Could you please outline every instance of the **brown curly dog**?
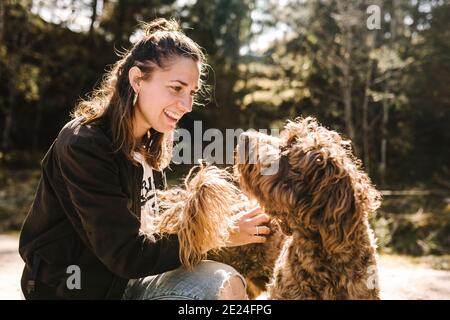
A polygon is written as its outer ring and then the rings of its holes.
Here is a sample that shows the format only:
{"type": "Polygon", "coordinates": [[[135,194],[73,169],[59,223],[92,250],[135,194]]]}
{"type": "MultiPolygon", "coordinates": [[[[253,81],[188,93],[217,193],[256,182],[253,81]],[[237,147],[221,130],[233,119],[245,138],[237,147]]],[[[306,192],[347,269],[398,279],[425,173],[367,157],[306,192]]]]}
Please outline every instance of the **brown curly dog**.
{"type": "MultiPolygon", "coordinates": [[[[238,148],[235,172],[238,176],[241,189],[251,198],[255,198],[264,209],[278,224],[285,235],[285,239],[275,263],[273,274],[268,285],[269,299],[379,299],[376,250],[375,238],[368,222],[368,215],[372,214],[380,205],[380,194],[373,186],[368,176],[361,168],[360,162],[352,155],[350,142],[341,138],[339,134],[320,125],[315,119],[309,117],[288,122],[279,138],[270,137],[262,133],[248,132],[243,134],[238,148]],[[276,168],[269,175],[267,168],[276,168]]],[[[242,256],[235,259],[244,260],[242,256]]]]}

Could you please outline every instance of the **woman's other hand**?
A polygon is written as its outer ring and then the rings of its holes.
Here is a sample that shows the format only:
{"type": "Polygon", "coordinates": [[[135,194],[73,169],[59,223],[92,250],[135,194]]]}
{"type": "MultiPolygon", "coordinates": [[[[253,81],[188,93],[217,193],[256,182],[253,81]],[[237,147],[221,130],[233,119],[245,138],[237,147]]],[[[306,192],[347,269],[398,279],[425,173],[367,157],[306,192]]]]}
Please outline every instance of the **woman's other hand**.
{"type": "Polygon", "coordinates": [[[231,229],[227,247],[239,246],[244,245],[252,243],[264,243],[266,240],[265,234],[266,235],[270,234],[270,230],[267,226],[262,224],[270,222],[270,218],[259,206],[249,211],[237,214],[234,228],[231,229]]]}

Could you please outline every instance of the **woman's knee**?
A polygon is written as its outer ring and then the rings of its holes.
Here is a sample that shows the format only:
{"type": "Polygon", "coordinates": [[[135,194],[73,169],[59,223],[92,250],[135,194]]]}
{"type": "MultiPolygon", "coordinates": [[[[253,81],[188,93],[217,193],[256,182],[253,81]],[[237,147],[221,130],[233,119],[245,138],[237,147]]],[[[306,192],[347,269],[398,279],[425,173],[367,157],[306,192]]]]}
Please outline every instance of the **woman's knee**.
{"type": "Polygon", "coordinates": [[[156,276],[151,276],[137,280],[130,287],[128,295],[130,299],[175,299],[186,298],[198,300],[235,299],[246,299],[246,286],[245,279],[231,266],[218,262],[210,260],[204,260],[197,265],[192,272],[189,271],[182,267],[156,276]]]}
{"type": "Polygon", "coordinates": [[[223,283],[219,291],[217,299],[220,300],[244,300],[248,299],[246,291],[246,287],[244,281],[239,275],[233,275],[226,279],[223,283]]]}
{"type": "Polygon", "coordinates": [[[245,279],[231,266],[215,261],[208,260],[202,262],[199,266],[203,273],[210,280],[206,282],[212,281],[215,288],[215,292],[214,296],[204,297],[207,299],[232,300],[230,299],[236,300],[247,299],[245,279]]]}

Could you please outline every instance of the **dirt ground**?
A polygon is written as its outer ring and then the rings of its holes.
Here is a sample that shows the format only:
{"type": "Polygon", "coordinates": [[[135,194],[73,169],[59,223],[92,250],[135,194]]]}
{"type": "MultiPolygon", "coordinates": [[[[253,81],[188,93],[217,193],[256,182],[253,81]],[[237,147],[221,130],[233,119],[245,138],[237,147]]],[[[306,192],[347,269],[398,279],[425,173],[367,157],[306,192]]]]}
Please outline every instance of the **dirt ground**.
{"type": "Polygon", "coordinates": [[[14,300],[21,299],[20,283],[21,271],[23,267],[23,263],[18,253],[18,237],[11,235],[0,235],[0,300],[14,300]]]}
{"type": "MultiPolygon", "coordinates": [[[[449,259],[444,260],[431,257],[411,258],[402,256],[390,255],[381,255],[379,265],[381,295],[382,299],[412,299],[416,300],[431,299],[450,299],[450,282],[449,259]]],[[[18,245],[18,240],[17,235],[0,235],[0,300],[10,300],[21,299],[21,293],[19,287],[20,279],[23,263],[17,251],[18,245]]]]}

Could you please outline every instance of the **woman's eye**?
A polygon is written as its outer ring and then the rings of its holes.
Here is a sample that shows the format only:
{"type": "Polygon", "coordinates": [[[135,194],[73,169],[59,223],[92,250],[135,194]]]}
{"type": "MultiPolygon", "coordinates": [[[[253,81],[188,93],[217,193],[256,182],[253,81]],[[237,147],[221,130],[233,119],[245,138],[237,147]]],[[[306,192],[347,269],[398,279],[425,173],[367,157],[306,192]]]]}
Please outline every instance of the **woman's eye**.
{"type": "Polygon", "coordinates": [[[172,86],[171,89],[176,92],[178,93],[179,92],[183,89],[182,88],[181,86],[172,86]]]}

